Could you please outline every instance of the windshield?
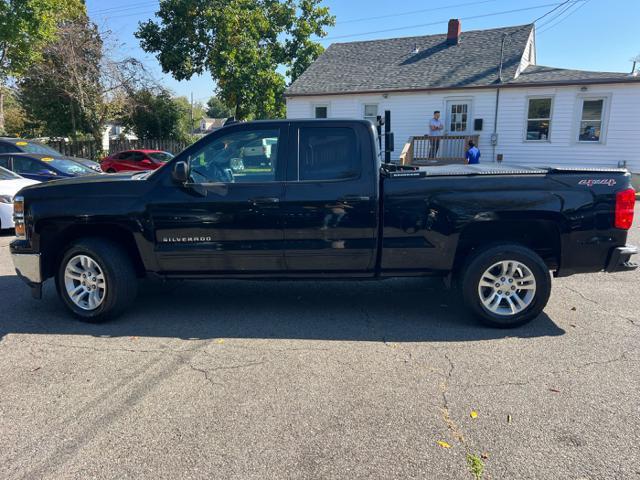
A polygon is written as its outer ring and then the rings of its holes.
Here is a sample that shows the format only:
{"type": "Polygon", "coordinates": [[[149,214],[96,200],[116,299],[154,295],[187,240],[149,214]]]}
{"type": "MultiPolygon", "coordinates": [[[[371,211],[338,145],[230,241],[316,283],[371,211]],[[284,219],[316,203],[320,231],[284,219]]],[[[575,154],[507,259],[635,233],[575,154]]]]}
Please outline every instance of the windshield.
{"type": "Polygon", "coordinates": [[[147,155],[153,159],[153,160],[163,162],[167,162],[173,158],[175,157],[171,154],[167,152],[151,152],[147,155]]]}
{"type": "Polygon", "coordinates": [[[18,175],[2,167],[0,167],[0,180],[12,180],[19,179],[22,178],[18,175]]]}
{"type": "Polygon", "coordinates": [[[51,155],[57,156],[62,155],[58,151],[52,148],[42,144],[38,143],[23,141],[19,141],[14,144],[23,152],[34,154],[38,154],[51,155]]]}
{"type": "Polygon", "coordinates": [[[90,174],[94,174],[95,171],[83,165],[73,161],[65,159],[57,159],[43,158],[42,160],[56,169],[66,174],[75,175],[90,174]]]}

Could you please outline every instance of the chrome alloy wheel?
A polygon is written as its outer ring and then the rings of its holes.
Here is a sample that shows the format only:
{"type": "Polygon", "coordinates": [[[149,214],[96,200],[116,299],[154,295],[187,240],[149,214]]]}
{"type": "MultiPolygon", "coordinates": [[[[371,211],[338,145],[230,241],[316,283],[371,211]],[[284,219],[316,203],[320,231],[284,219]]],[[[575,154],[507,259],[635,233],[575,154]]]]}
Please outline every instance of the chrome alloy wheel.
{"type": "Polygon", "coordinates": [[[81,309],[91,311],[99,307],[105,299],[107,288],[105,277],[103,272],[99,265],[91,257],[84,255],[76,255],[69,260],[65,268],[64,277],[64,283],[67,294],[73,303],[81,309]]]}
{"type": "Polygon", "coordinates": [[[526,309],[532,302],[535,297],[536,289],[536,282],[532,271],[525,265],[517,261],[506,260],[495,263],[486,270],[481,277],[478,287],[478,294],[485,309],[494,314],[505,316],[515,315],[526,309]]]}

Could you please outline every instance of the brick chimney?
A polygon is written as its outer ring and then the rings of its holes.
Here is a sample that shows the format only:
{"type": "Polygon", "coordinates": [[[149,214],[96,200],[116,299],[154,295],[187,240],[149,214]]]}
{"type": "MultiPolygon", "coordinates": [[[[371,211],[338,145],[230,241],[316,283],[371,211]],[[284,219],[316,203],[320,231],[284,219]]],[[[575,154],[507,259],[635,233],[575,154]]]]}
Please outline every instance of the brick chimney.
{"type": "Polygon", "coordinates": [[[461,32],[461,24],[459,19],[450,19],[448,23],[447,44],[452,45],[458,45],[461,32]]]}

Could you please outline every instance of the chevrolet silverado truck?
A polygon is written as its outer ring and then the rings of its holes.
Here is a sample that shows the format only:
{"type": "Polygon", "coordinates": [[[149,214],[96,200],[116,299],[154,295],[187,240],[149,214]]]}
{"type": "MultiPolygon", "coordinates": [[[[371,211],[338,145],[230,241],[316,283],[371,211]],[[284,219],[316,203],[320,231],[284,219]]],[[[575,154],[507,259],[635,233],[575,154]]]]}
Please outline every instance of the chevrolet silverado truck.
{"type": "Polygon", "coordinates": [[[154,172],[107,175],[60,180],[24,188],[15,199],[16,238],[10,247],[16,272],[31,288],[35,298],[41,298],[42,283],[53,277],[63,304],[82,321],[98,322],[120,313],[135,300],[138,278],[183,279],[239,278],[250,279],[383,279],[392,277],[439,276],[459,288],[465,303],[478,318],[495,327],[514,327],[538,317],[549,299],[552,278],[587,272],[634,270],[638,266],[629,259],[638,249],[625,243],[632,223],[635,196],[625,169],[539,168],[492,164],[427,167],[403,167],[382,162],[375,128],[371,122],[358,120],[280,120],[231,124],[201,139],[154,172]],[[260,165],[242,160],[255,144],[270,144],[269,161],[260,165]],[[246,163],[244,170],[230,167],[246,163]]]}

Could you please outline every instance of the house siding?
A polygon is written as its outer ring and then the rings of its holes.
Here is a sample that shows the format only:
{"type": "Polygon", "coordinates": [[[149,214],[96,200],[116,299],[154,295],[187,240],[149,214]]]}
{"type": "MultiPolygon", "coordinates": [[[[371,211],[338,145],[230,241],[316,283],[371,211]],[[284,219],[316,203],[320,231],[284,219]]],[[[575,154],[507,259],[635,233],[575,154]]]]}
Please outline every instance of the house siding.
{"type": "Polygon", "coordinates": [[[626,162],[627,168],[636,173],[640,172],[640,134],[640,109],[640,85],[592,85],[584,92],[578,87],[537,88],[521,89],[502,89],[498,121],[498,145],[495,153],[502,153],[506,162],[536,165],[578,165],[598,167],[617,167],[619,162],[626,162]],[[608,111],[605,115],[606,137],[602,143],[581,143],[577,141],[578,125],[580,113],[580,100],[581,96],[592,97],[602,96],[608,100],[608,111]],[[525,142],[524,136],[527,108],[527,97],[548,95],[553,97],[553,107],[549,142],[525,142]]]}
{"type": "MultiPolygon", "coordinates": [[[[514,163],[532,165],[551,165],[606,167],[617,167],[619,162],[625,162],[631,172],[640,173],[640,97],[640,84],[613,85],[589,85],[584,92],[577,86],[521,88],[501,88],[497,128],[498,142],[495,148],[495,154],[502,154],[505,163],[514,163]],[[582,96],[602,96],[607,99],[606,138],[602,143],[586,144],[577,142],[577,129],[580,111],[579,100],[582,96]],[[525,142],[525,124],[529,96],[553,96],[550,138],[548,142],[525,142]]],[[[395,150],[391,158],[397,160],[404,144],[410,136],[426,134],[428,122],[434,110],[445,112],[447,99],[472,99],[471,119],[483,118],[483,131],[474,133],[480,135],[479,145],[486,162],[494,157],[490,139],[493,132],[496,94],[496,89],[459,90],[404,93],[389,93],[387,98],[379,94],[330,95],[311,97],[287,97],[287,118],[312,118],[314,104],[329,104],[329,118],[364,118],[364,104],[378,103],[378,113],[391,110],[392,128],[395,134],[395,150]]]]}

